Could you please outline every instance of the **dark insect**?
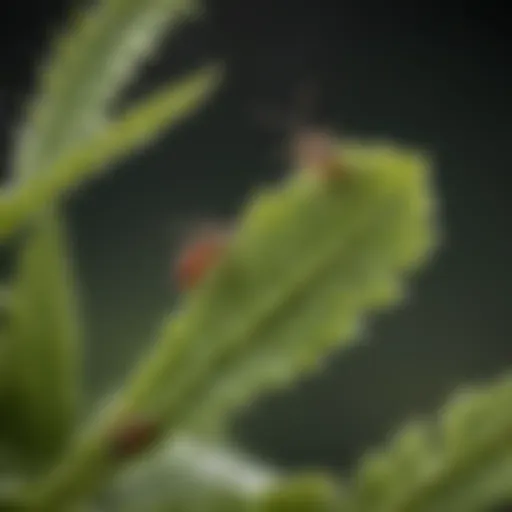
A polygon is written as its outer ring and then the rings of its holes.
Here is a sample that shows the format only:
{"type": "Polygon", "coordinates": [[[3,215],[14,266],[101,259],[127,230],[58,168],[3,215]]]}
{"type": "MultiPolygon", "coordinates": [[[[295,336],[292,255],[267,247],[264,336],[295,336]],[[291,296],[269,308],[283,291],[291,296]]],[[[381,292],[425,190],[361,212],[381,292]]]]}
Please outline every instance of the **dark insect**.
{"type": "Polygon", "coordinates": [[[324,178],[333,178],[341,175],[338,151],[335,137],[328,129],[310,124],[305,123],[306,114],[310,114],[315,98],[315,90],[311,85],[305,84],[297,91],[296,106],[292,114],[287,116],[273,110],[263,110],[259,109],[256,113],[261,122],[269,127],[282,129],[287,133],[286,156],[288,161],[294,169],[313,173],[324,178]]]}
{"type": "Polygon", "coordinates": [[[121,424],[114,432],[110,442],[110,451],[116,459],[122,459],[137,455],[142,452],[152,444],[157,438],[159,434],[159,427],[158,423],[149,419],[140,418],[136,418],[121,424]]]}

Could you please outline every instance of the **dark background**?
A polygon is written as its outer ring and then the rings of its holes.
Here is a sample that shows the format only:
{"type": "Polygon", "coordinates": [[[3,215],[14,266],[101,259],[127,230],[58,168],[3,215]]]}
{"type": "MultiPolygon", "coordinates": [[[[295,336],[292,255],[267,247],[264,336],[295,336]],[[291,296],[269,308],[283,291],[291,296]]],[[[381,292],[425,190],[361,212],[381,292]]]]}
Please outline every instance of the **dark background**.
{"type": "MultiPolygon", "coordinates": [[[[431,149],[437,158],[437,176],[447,241],[438,256],[414,283],[408,305],[373,321],[367,341],[348,353],[330,357],[323,372],[312,376],[293,389],[263,398],[242,417],[235,428],[236,437],[247,447],[280,464],[346,466],[366,447],[384,440],[393,427],[415,415],[434,411],[455,387],[489,378],[508,369],[512,360],[510,212],[508,199],[510,163],[511,107],[510,47],[504,13],[497,12],[497,2],[456,3],[343,1],[210,1],[208,21],[188,27],[165,47],[130,90],[128,98],[139,94],[188,67],[219,56],[227,62],[228,78],[221,95],[200,114],[105,179],[91,185],[72,200],[69,206],[88,329],[87,368],[93,394],[117,383],[151,341],[159,321],[175,300],[169,272],[173,243],[188,219],[203,215],[233,215],[255,185],[280,175],[280,135],[258,124],[250,112],[255,105],[289,108],[294,91],[306,80],[313,79],[319,86],[318,119],[351,135],[384,135],[431,149]]],[[[65,20],[71,3],[61,0],[2,3],[0,20],[1,59],[0,100],[2,171],[7,165],[7,150],[23,99],[33,85],[34,67],[49,41],[65,20]]]]}

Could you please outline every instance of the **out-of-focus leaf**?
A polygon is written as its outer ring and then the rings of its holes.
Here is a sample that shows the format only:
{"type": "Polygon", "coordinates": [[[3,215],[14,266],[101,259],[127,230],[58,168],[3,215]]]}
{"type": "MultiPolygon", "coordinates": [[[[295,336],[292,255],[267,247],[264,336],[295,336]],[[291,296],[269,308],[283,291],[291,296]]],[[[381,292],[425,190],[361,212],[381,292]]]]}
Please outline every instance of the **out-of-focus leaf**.
{"type": "MultiPolygon", "coordinates": [[[[70,256],[58,204],[54,201],[66,187],[74,184],[87,165],[100,166],[121,151],[129,151],[127,144],[152,133],[150,129],[146,134],[139,132],[141,118],[128,117],[116,127],[124,130],[122,142],[111,134],[102,139],[110,125],[114,104],[123,88],[169,29],[183,21],[196,10],[195,2],[186,0],[104,0],[85,11],[81,11],[65,36],[60,38],[44,68],[39,89],[30,103],[13,157],[13,180],[0,202],[0,231],[6,235],[30,214],[34,213],[16,278],[17,323],[12,332],[16,375],[22,424],[19,434],[34,452],[58,450],[67,440],[75,414],[79,370],[76,362],[79,325],[75,313],[76,291],[71,281],[70,256]],[[86,140],[97,145],[95,153],[90,146],[80,153],[86,140]]],[[[143,112],[158,124],[153,102],[143,112]]],[[[169,98],[163,95],[159,98],[169,108],[169,98]]],[[[187,97],[184,93],[179,99],[185,104],[187,97]]],[[[179,100],[174,113],[181,110],[179,100]]]]}
{"type": "Polygon", "coordinates": [[[168,442],[158,451],[120,473],[108,493],[98,505],[102,512],[183,511],[222,512],[328,512],[339,510],[343,495],[338,484],[324,474],[317,472],[288,473],[271,467],[233,447],[202,442],[189,436],[180,435],[168,442]]]}
{"type": "Polygon", "coordinates": [[[35,223],[20,256],[13,293],[13,342],[11,346],[12,367],[11,372],[19,417],[19,434],[23,439],[26,449],[34,455],[50,455],[63,448],[69,440],[75,420],[80,399],[78,392],[81,373],[79,365],[81,333],[77,310],[77,300],[70,261],[62,257],[66,252],[63,239],[64,227],[60,218],[56,212],[45,212],[45,222],[35,223]]]}
{"type": "Polygon", "coordinates": [[[267,466],[260,461],[228,446],[220,446],[204,443],[185,435],[180,435],[168,442],[157,451],[119,474],[107,494],[98,504],[103,512],[137,512],[145,510],[173,510],[212,512],[244,511],[255,505],[258,498],[272,488],[281,477],[278,471],[267,466]]]}
{"type": "Polygon", "coordinates": [[[85,10],[81,7],[70,24],[65,34],[57,39],[49,58],[42,66],[42,76],[38,92],[28,106],[28,117],[20,134],[19,142],[14,161],[14,169],[17,176],[30,176],[41,167],[45,168],[58,157],[81,141],[85,140],[102,128],[104,123],[108,122],[115,102],[124,88],[143,64],[158,47],[166,33],[198,12],[198,4],[193,0],[102,0],[85,10]]]}
{"type": "MultiPolygon", "coordinates": [[[[10,346],[8,327],[8,323],[10,319],[10,310],[9,312],[10,297],[8,292],[4,287],[0,286],[0,404],[1,404],[5,388],[7,384],[9,369],[9,352],[10,346]]],[[[0,410],[0,416],[1,414],[1,408],[0,410]]]]}
{"type": "Polygon", "coordinates": [[[438,241],[428,163],[423,156],[389,145],[361,145],[347,141],[342,144],[341,168],[346,172],[341,180],[324,182],[306,174],[293,177],[281,185],[256,195],[242,214],[231,247],[216,272],[186,298],[165,326],[150,366],[134,382],[129,394],[137,408],[154,407],[169,423],[202,434],[224,432],[237,408],[246,405],[263,392],[285,384],[318,367],[325,356],[337,348],[350,346],[358,338],[359,330],[369,313],[391,306],[402,297],[407,277],[423,263],[438,241]]]}
{"type": "Polygon", "coordinates": [[[344,495],[340,485],[331,478],[324,474],[311,472],[292,475],[275,482],[274,486],[269,489],[258,497],[254,510],[258,512],[344,512],[344,495]]]}
{"type": "Polygon", "coordinates": [[[512,498],[512,408],[512,377],[508,375],[487,386],[459,391],[445,406],[436,422],[418,421],[411,423],[397,433],[387,446],[366,455],[354,473],[349,487],[351,496],[350,512],[365,512],[370,510],[378,512],[487,512],[504,501],[512,498]]]}
{"type": "Polygon", "coordinates": [[[12,414],[12,372],[13,368],[12,347],[12,295],[7,286],[0,286],[0,476],[9,463],[13,458],[13,452],[17,450],[12,445],[12,422],[11,418],[12,414]]]}
{"type": "Polygon", "coordinates": [[[324,357],[338,347],[347,346],[357,338],[357,328],[369,313],[397,302],[406,278],[426,260],[437,241],[429,165],[424,156],[389,144],[363,144],[348,140],[341,143],[340,176],[325,181],[308,172],[297,173],[274,188],[254,196],[237,224],[234,236],[221,262],[182,302],[163,327],[156,346],[101,417],[97,418],[57,467],[30,490],[32,501],[47,510],[58,509],[103,481],[120,461],[112,453],[113,436],[123,421],[149,414],[159,427],[155,441],[178,431],[187,430],[201,436],[223,433],[237,410],[265,391],[284,385],[317,366],[324,357]]]}
{"type": "Polygon", "coordinates": [[[121,159],[154,140],[162,132],[199,108],[215,89],[220,75],[218,67],[209,67],[196,72],[175,84],[174,82],[138,105],[132,107],[117,120],[111,123],[92,137],[86,140],[75,149],[65,153],[46,169],[6,191],[0,197],[0,236],[8,235],[32,214],[36,213],[45,205],[60,198],[64,194],[105,170],[121,159]]]}

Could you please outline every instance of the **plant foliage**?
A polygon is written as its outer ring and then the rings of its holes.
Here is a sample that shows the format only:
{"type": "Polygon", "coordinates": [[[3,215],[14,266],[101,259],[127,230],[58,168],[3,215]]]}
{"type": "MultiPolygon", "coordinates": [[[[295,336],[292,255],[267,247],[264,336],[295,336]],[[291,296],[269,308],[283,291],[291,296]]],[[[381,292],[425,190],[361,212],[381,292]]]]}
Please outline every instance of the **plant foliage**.
{"type": "Polygon", "coordinates": [[[341,137],[334,141],[328,172],[321,168],[294,168],[278,183],[255,191],[234,222],[232,234],[219,261],[196,286],[184,292],[176,309],[165,318],[150,350],[119,389],[83,424],[81,364],[84,335],[77,282],[62,203],[93,177],[114,168],[123,159],[196,111],[220,84],[220,66],[209,66],[166,86],[138,104],[119,111],[121,92],[166,35],[201,10],[188,0],[102,0],[77,15],[67,34],[59,39],[44,68],[38,91],[33,95],[12,154],[11,179],[0,192],[0,240],[5,246],[22,233],[17,263],[0,299],[0,406],[5,417],[0,433],[0,448],[9,447],[0,467],[0,511],[71,512],[83,505],[104,512],[170,511],[240,512],[480,512],[510,495],[512,417],[506,410],[512,388],[508,377],[478,392],[456,394],[436,422],[414,422],[400,431],[387,447],[364,456],[359,466],[345,480],[313,471],[294,474],[277,470],[226,447],[232,417],[261,394],[292,383],[320,366],[329,354],[357,342],[373,313],[394,306],[407,295],[412,275],[426,263],[440,240],[430,157],[423,153],[388,141],[365,141],[341,137]]]}

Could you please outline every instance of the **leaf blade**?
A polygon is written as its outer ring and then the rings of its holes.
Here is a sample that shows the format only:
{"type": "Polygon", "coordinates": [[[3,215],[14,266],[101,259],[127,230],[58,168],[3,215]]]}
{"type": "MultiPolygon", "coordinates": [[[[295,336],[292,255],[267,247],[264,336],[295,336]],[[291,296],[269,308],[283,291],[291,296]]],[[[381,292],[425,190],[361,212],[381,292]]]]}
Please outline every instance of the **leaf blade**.
{"type": "Polygon", "coordinates": [[[0,195],[0,237],[11,234],[42,207],[60,199],[75,188],[104,172],[115,163],[147,145],[165,130],[180,122],[203,104],[216,89],[221,75],[218,66],[210,66],[199,70],[182,79],[177,83],[172,83],[139,104],[131,107],[118,119],[89,139],[67,152],[37,175],[0,195]]]}
{"type": "MultiPolygon", "coordinates": [[[[399,278],[401,283],[411,270],[420,267],[435,246],[436,234],[428,176],[431,171],[423,156],[386,145],[368,145],[343,141],[345,179],[325,182],[307,174],[296,174],[275,189],[259,196],[242,214],[237,233],[222,262],[191,294],[186,296],[175,313],[165,321],[155,346],[107,408],[103,410],[58,466],[30,490],[31,501],[49,511],[63,506],[94,487],[125,460],[113,458],[111,447],[116,428],[133,419],[149,417],[158,430],[153,432],[150,446],[172,434],[187,428],[203,437],[216,432],[216,422],[223,428],[240,406],[240,399],[232,400],[221,384],[255,359],[259,345],[279,350],[281,331],[291,329],[303,337],[297,348],[292,342],[282,352],[286,357],[286,373],[295,378],[303,373],[303,356],[317,362],[333,349],[333,340],[347,321],[371,313],[375,306],[388,306],[394,298],[387,285],[399,278]],[[363,258],[368,273],[357,273],[351,280],[351,291],[363,284],[365,300],[336,302],[329,292],[328,308],[311,307],[307,302],[316,285],[339,267],[348,271],[363,258]],[[213,403],[208,425],[199,425],[194,420],[213,403]],[[378,254],[369,256],[360,240],[377,244],[378,254]],[[309,314],[301,319],[297,299],[309,314]],[[302,331],[294,328],[303,321],[312,324],[302,331]],[[329,327],[326,343],[324,325],[329,327]],[[376,260],[378,272],[371,270],[376,260]]],[[[254,381],[238,374],[235,379],[244,403],[258,395],[267,385],[266,369],[256,365],[259,370],[254,381]]],[[[146,442],[139,453],[149,449],[146,442]]]]}
{"type": "Polygon", "coordinates": [[[173,390],[158,398],[154,406],[156,410],[163,404],[164,416],[199,435],[224,433],[234,411],[266,390],[275,389],[307,373],[336,348],[349,347],[358,339],[358,329],[369,313],[394,305],[401,297],[401,288],[411,273],[421,266],[436,245],[437,227],[433,219],[432,191],[427,183],[430,165],[422,157],[385,146],[358,149],[345,140],[345,159],[359,169],[373,171],[354,175],[338,186],[325,186],[297,178],[255,200],[242,216],[238,237],[224,266],[200,289],[185,298],[180,313],[170,319],[161,336],[159,358],[152,377],[150,372],[132,388],[134,402],[151,401],[151,379],[161,374],[160,386],[165,390],[167,381],[173,390]]]}
{"type": "Polygon", "coordinates": [[[378,451],[367,454],[353,472],[349,487],[351,510],[361,512],[371,509],[377,512],[484,512],[512,497],[510,482],[512,467],[512,417],[509,406],[512,395],[512,378],[510,374],[506,374],[488,384],[456,391],[447,401],[440,414],[431,420],[411,422],[395,434],[388,444],[378,451]]]}
{"type": "Polygon", "coordinates": [[[60,37],[43,70],[38,93],[28,107],[26,121],[21,130],[13,164],[16,176],[23,177],[29,176],[60,154],[103,127],[104,122],[110,118],[113,105],[124,88],[144,61],[159,45],[167,29],[174,28],[197,12],[197,4],[192,0],[107,0],[99,2],[92,8],[78,12],[67,33],[60,37]]]}
{"type": "Polygon", "coordinates": [[[12,331],[16,337],[12,345],[13,371],[13,388],[17,399],[21,423],[20,433],[28,447],[42,457],[53,456],[67,445],[73,432],[81,401],[80,390],[81,371],[80,367],[82,335],[73,272],[67,250],[64,224],[57,211],[45,212],[44,221],[36,223],[30,236],[22,249],[14,287],[13,326],[12,331]]]}

